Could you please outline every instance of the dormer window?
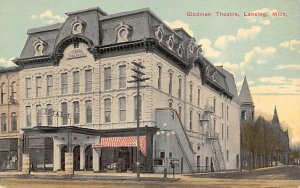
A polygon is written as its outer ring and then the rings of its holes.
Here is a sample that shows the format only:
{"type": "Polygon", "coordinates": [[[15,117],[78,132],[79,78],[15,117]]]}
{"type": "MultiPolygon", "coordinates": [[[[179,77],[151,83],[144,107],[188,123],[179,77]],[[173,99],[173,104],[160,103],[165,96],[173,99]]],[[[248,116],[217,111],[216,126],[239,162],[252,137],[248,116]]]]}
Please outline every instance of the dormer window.
{"type": "Polygon", "coordinates": [[[178,54],[181,58],[183,55],[183,47],[182,42],[179,46],[177,52],[178,50],[178,54]]]}
{"type": "Polygon", "coordinates": [[[213,82],[214,81],[216,81],[216,70],[212,75],[213,82]]]}
{"type": "Polygon", "coordinates": [[[188,49],[190,53],[194,53],[195,45],[195,40],[193,37],[189,43],[188,48],[188,49]]]}
{"type": "Polygon", "coordinates": [[[202,49],[202,45],[199,45],[196,52],[198,58],[199,57],[201,56],[201,52],[204,51],[202,49]]]}
{"type": "Polygon", "coordinates": [[[132,32],[132,26],[128,25],[123,22],[121,22],[121,23],[117,29],[117,43],[124,42],[128,42],[130,39],[132,32]]]}
{"type": "Polygon", "coordinates": [[[174,35],[170,35],[167,41],[166,40],[167,47],[171,50],[173,50],[174,44],[175,38],[174,40],[174,35]]]}
{"type": "Polygon", "coordinates": [[[208,64],[205,71],[206,76],[207,75],[209,75],[210,70],[210,66],[208,64]]]}
{"type": "Polygon", "coordinates": [[[34,56],[39,56],[44,55],[44,52],[45,46],[48,44],[39,37],[37,39],[33,44],[35,53],[34,56]]]}
{"type": "Polygon", "coordinates": [[[163,27],[163,25],[160,25],[155,32],[156,39],[160,42],[162,42],[164,32],[163,27]]]}
{"type": "Polygon", "coordinates": [[[77,17],[76,17],[74,21],[70,24],[72,24],[72,34],[83,34],[84,30],[85,23],[77,17]]]}

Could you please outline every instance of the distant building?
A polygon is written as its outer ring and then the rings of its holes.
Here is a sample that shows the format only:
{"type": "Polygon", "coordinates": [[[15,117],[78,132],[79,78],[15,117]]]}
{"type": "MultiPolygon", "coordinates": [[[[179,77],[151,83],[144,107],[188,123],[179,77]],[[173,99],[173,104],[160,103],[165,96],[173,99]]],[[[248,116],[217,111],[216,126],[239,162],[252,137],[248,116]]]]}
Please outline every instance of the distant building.
{"type": "Polygon", "coordinates": [[[246,123],[251,124],[254,122],[254,108],[255,108],[251,93],[249,87],[246,77],[245,76],[243,83],[243,84],[240,91],[239,97],[241,108],[241,112],[240,116],[241,118],[241,122],[242,124],[246,123]]]}
{"type": "Polygon", "coordinates": [[[16,170],[21,165],[20,160],[21,162],[22,147],[18,147],[22,145],[22,136],[19,135],[20,128],[20,124],[19,117],[20,117],[19,110],[19,68],[15,67],[10,68],[6,68],[0,69],[0,170],[16,170]]]}
{"type": "MultiPolygon", "coordinates": [[[[264,156],[266,151],[262,152],[259,154],[255,154],[253,161],[256,167],[262,167],[262,161],[267,160],[265,165],[269,165],[269,166],[273,165],[272,162],[278,163],[279,162],[283,164],[288,164],[289,160],[289,138],[288,131],[284,131],[280,124],[277,112],[276,106],[275,106],[273,118],[271,122],[269,122],[270,127],[272,131],[268,133],[270,137],[273,136],[277,143],[272,143],[272,147],[276,145],[275,149],[272,148],[272,154],[268,153],[267,156],[264,156]]],[[[246,125],[253,126],[255,122],[255,116],[254,118],[255,111],[255,107],[249,87],[246,77],[245,77],[240,91],[239,98],[241,107],[240,116],[241,126],[246,125]]],[[[248,168],[249,166],[249,161],[252,160],[250,156],[250,151],[243,147],[241,147],[241,152],[242,166],[248,168]]],[[[271,145],[266,144],[267,147],[270,147],[271,145]]],[[[269,151],[269,148],[266,149],[269,151]]],[[[254,139],[256,138],[251,138],[254,139]]]]}
{"type": "Polygon", "coordinates": [[[146,172],[163,172],[164,168],[171,172],[170,162],[175,163],[175,173],[240,169],[240,108],[234,76],[221,67],[216,67],[203,56],[201,47],[196,44],[194,39],[181,28],[172,30],[148,9],[144,9],[109,15],[98,8],[67,13],[68,19],[63,23],[28,30],[28,38],[20,57],[14,62],[22,68],[20,75],[20,123],[24,131],[25,153],[30,153],[31,170],[65,170],[66,152],[73,152],[73,166],[75,170],[114,171],[121,164],[123,170],[136,171],[136,154],[140,154],[142,170],[146,172]],[[141,91],[141,116],[137,117],[137,94],[133,84],[126,82],[132,80],[132,61],[143,64],[145,77],[149,77],[141,91]],[[136,121],[138,117],[141,121],[141,151],[137,152],[136,121]]]}
{"type": "Polygon", "coordinates": [[[275,156],[274,162],[275,161],[277,161],[281,163],[282,164],[288,164],[289,162],[289,156],[290,152],[289,145],[289,137],[288,130],[283,130],[283,129],[280,123],[276,107],[275,105],[272,121],[272,126],[275,128],[276,132],[275,131],[276,137],[280,138],[278,140],[275,156]]]}

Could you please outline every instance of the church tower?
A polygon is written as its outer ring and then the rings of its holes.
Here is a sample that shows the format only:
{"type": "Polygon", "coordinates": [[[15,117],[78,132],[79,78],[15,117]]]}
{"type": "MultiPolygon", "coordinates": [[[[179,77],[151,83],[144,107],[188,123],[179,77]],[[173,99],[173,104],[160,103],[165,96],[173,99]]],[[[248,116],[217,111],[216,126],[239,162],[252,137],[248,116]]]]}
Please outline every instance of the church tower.
{"type": "Polygon", "coordinates": [[[255,108],[252,97],[247,80],[245,76],[241,90],[239,96],[240,103],[241,107],[240,106],[241,113],[240,111],[241,124],[245,123],[249,123],[249,124],[253,123],[254,119],[254,106],[255,108]]]}
{"type": "Polygon", "coordinates": [[[272,121],[272,125],[277,128],[280,128],[280,124],[277,111],[276,106],[275,107],[272,121]]]}

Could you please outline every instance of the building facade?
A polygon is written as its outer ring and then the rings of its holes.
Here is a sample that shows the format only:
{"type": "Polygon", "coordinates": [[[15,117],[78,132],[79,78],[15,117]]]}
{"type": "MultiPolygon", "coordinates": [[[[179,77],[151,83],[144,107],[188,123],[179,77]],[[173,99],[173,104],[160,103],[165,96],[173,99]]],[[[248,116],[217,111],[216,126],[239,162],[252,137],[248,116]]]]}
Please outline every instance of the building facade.
{"type": "Polygon", "coordinates": [[[161,172],[166,168],[171,171],[171,161],[175,166],[175,173],[232,169],[238,169],[240,165],[240,110],[234,76],[221,67],[215,67],[201,53],[201,46],[195,45],[195,40],[182,29],[170,29],[153,13],[147,9],[108,15],[98,8],[67,13],[68,19],[63,23],[28,30],[28,38],[20,57],[14,61],[23,70],[19,73],[20,87],[24,90],[20,95],[20,119],[24,133],[25,153],[29,153],[32,170],[52,170],[56,171],[65,169],[65,152],[73,152],[73,166],[75,170],[113,171],[136,170],[136,155],[140,154],[142,170],[148,172],[161,172]],[[141,106],[140,117],[137,117],[137,92],[135,83],[128,83],[132,78],[133,61],[145,67],[143,71],[149,79],[143,83],[140,95],[141,106]],[[140,118],[140,151],[137,152],[137,118],[140,118]]]}
{"type": "Polygon", "coordinates": [[[22,136],[19,135],[20,128],[19,113],[19,68],[15,67],[10,68],[0,68],[0,82],[1,86],[0,91],[0,119],[1,123],[0,130],[0,170],[14,170],[18,169],[21,164],[20,162],[22,151],[22,136]]]}

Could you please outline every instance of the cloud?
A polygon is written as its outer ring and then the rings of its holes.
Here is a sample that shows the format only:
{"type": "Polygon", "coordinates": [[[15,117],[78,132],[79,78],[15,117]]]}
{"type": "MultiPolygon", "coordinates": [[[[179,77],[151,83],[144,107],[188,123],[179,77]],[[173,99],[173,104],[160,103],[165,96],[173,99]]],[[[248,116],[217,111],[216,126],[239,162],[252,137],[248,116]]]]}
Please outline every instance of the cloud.
{"type": "Polygon", "coordinates": [[[234,74],[238,72],[239,66],[238,64],[231,63],[228,61],[224,62],[217,62],[213,64],[216,66],[223,66],[224,69],[234,74]]]}
{"type": "Polygon", "coordinates": [[[246,52],[244,56],[244,60],[245,61],[241,62],[241,66],[243,67],[247,65],[252,62],[257,62],[255,63],[260,64],[267,63],[267,59],[268,60],[273,57],[276,51],[277,50],[273,47],[268,47],[264,49],[263,49],[260,47],[255,47],[250,51],[246,52]]]}
{"type": "Polygon", "coordinates": [[[276,70],[283,70],[287,69],[296,70],[300,70],[300,65],[298,64],[292,64],[288,65],[282,64],[284,65],[280,64],[282,65],[277,65],[276,68],[276,70]]]}
{"type": "Polygon", "coordinates": [[[228,43],[232,43],[236,42],[236,37],[232,35],[224,35],[219,37],[218,37],[214,44],[215,44],[215,46],[221,49],[223,49],[227,48],[228,43]]]}
{"type": "Polygon", "coordinates": [[[261,94],[265,94],[282,95],[300,95],[300,86],[295,85],[291,84],[282,85],[280,86],[276,85],[272,85],[268,84],[270,85],[265,85],[253,86],[251,87],[251,91],[253,95],[261,94]]]}
{"type": "Polygon", "coordinates": [[[32,20],[37,19],[38,19],[38,16],[34,14],[34,15],[31,16],[31,18],[32,20]]]}
{"type": "Polygon", "coordinates": [[[209,57],[215,59],[217,59],[221,54],[221,52],[213,49],[211,46],[211,41],[209,39],[205,38],[204,39],[200,39],[198,43],[200,45],[202,45],[202,49],[203,49],[204,56],[209,57]]]}
{"type": "Polygon", "coordinates": [[[48,23],[48,24],[52,24],[56,22],[62,22],[66,19],[64,17],[57,15],[53,15],[52,11],[48,10],[46,10],[46,11],[40,14],[39,16],[35,14],[34,13],[31,17],[32,20],[39,19],[44,21],[48,23]]]}
{"type": "Polygon", "coordinates": [[[3,58],[0,58],[0,67],[6,67],[4,68],[9,67],[18,66],[11,61],[15,59],[16,58],[12,57],[10,58],[7,60],[3,58]]]}
{"type": "Polygon", "coordinates": [[[188,24],[179,20],[177,20],[173,22],[164,21],[165,24],[172,29],[179,28],[183,28],[189,35],[193,36],[193,32],[188,24]]]}
{"type": "Polygon", "coordinates": [[[296,95],[300,95],[300,78],[288,78],[281,76],[274,76],[270,77],[262,77],[258,79],[259,82],[263,84],[264,85],[259,85],[251,88],[252,91],[253,89],[253,94],[267,94],[265,93],[272,94],[286,94],[291,95],[289,94],[296,95]]]}
{"type": "Polygon", "coordinates": [[[284,41],[279,44],[279,47],[284,48],[288,48],[292,51],[298,51],[296,52],[300,53],[300,40],[296,40],[295,39],[288,41],[284,41]]]}
{"type": "Polygon", "coordinates": [[[226,49],[229,43],[234,43],[237,41],[246,41],[249,39],[254,39],[261,30],[261,27],[259,26],[253,26],[250,28],[239,28],[236,33],[236,35],[231,35],[233,34],[219,36],[216,40],[214,44],[217,47],[222,50],[226,49]]]}
{"type": "Polygon", "coordinates": [[[286,84],[287,80],[286,78],[282,76],[281,77],[277,77],[276,76],[272,77],[262,77],[258,79],[260,82],[264,83],[279,84],[286,84]]]}
{"type": "Polygon", "coordinates": [[[261,31],[261,27],[259,26],[252,26],[252,27],[248,29],[242,28],[238,29],[237,34],[237,39],[240,40],[246,40],[250,38],[251,39],[255,38],[257,34],[261,31]]]}
{"type": "MultiPolygon", "coordinates": [[[[250,22],[251,23],[258,23],[264,25],[270,25],[271,23],[271,19],[276,18],[272,16],[272,12],[277,12],[277,10],[275,9],[271,10],[268,8],[261,8],[263,9],[258,9],[250,12],[253,13],[265,13],[269,16],[245,16],[244,18],[250,22]]],[[[279,17],[278,15],[277,17],[279,17]]]]}

